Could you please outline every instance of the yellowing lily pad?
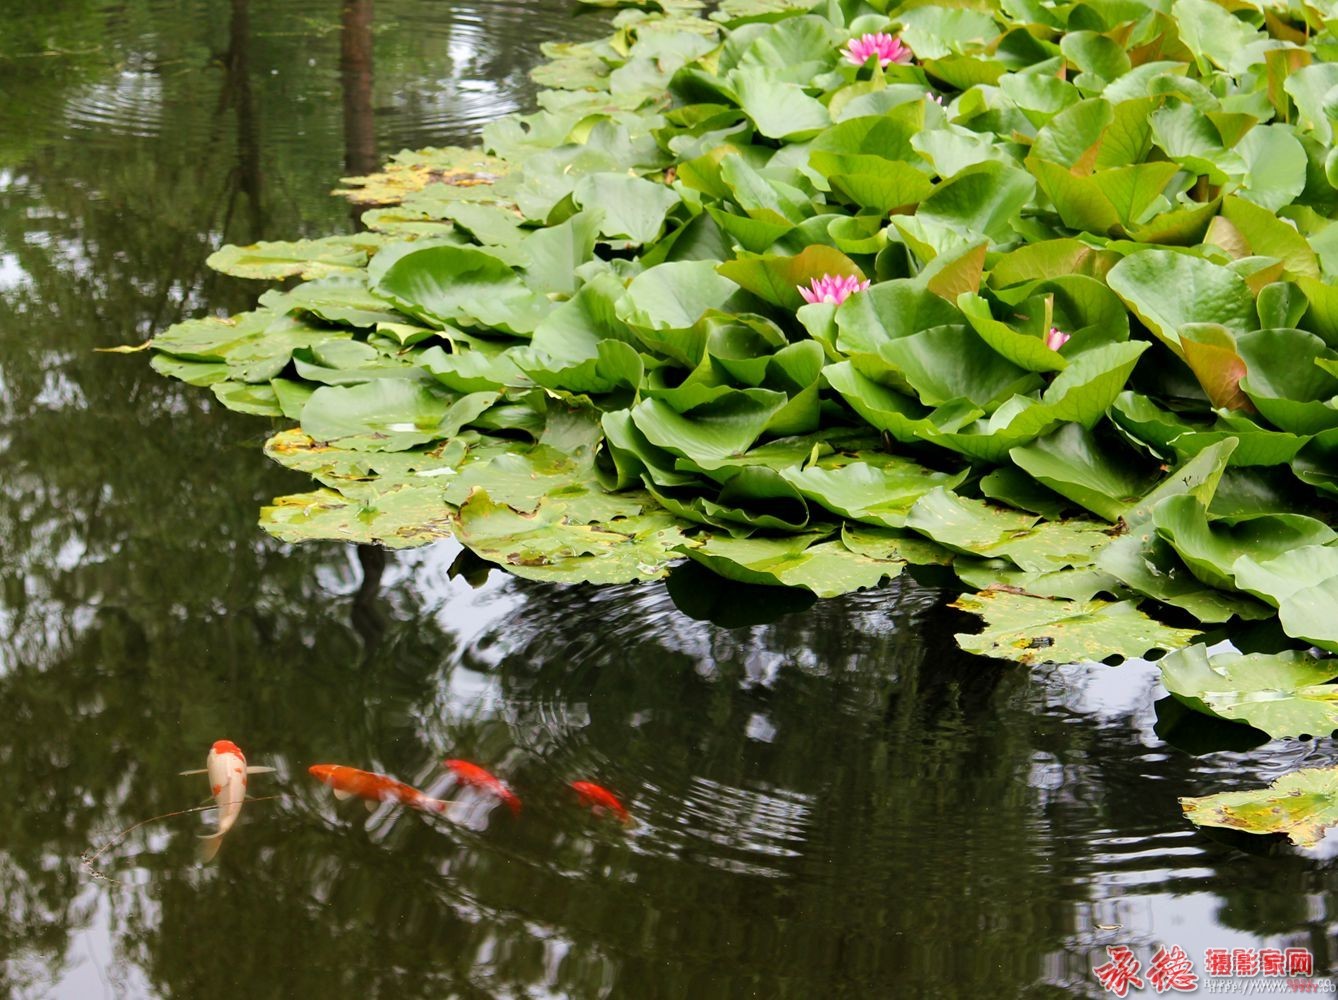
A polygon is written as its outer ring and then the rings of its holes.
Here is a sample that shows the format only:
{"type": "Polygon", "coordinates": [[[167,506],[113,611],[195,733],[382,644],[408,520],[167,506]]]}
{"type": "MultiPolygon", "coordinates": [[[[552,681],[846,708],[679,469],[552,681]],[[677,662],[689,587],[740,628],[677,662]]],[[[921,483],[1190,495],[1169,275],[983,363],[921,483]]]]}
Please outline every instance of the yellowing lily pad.
{"type": "Polygon", "coordinates": [[[348,177],[340,180],[344,186],[332,192],[343,196],[358,205],[396,205],[432,183],[464,191],[480,188],[489,188],[511,169],[506,161],[484,154],[480,149],[445,148],[401,152],[382,171],[364,176],[348,177]]]}
{"type": "Polygon", "coordinates": [[[394,484],[382,491],[374,491],[363,499],[355,499],[337,491],[323,488],[307,493],[280,497],[261,510],[260,525],[271,534],[287,542],[330,539],[352,543],[371,543],[393,548],[416,547],[451,536],[450,509],[442,499],[440,487],[394,484]]]}
{"type": "Polygon", "coordinates": [[[1319,843],[1328,829],[1338,823],[1338,767],[1302,769],[1283,776],[1267,787],[1249,791],[1227,792],[1201,797],[1188,797],[1178,800],[1187,819],[1199,826],[1211,826],[1237,830],[1253,834],[1286,834],[1292,843],[1300,847],[1312,847],[1319,843]]]}

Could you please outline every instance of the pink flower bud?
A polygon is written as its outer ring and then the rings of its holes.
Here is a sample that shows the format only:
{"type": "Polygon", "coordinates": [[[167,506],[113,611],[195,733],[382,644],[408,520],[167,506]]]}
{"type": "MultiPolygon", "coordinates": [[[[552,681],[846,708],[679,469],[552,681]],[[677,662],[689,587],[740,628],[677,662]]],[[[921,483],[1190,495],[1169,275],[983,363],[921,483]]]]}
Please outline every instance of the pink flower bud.
{"type": "Polygon", "coordinates": [[[1062,331],[1056,327],[1052,327],[1044,339],[1045,345],[1053,351],[1057,351],[1069,340],[1071,335],[1062,331]]]}

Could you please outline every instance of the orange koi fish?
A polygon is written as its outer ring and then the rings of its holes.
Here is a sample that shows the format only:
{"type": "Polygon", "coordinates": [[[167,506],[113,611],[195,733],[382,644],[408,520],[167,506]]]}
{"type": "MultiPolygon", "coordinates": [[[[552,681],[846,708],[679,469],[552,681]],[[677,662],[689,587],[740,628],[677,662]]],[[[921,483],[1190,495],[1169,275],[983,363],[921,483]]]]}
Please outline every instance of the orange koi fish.
{"type": "Polygon", "coordinates": [[[388,776],[341,765],[317,764],[309,767],[309,773],[319,781],[331,787],[336,798],[342,801],[354,796],[367,800],[368,808],[374,808],[374,801],[397,803],[423,811],[444,814],[453,803],[430,797],[413,787],[388,776]]]}
{"type": "Polygon", "coordinates": [[[274,772],[272,767],[248,766],[244,755],[236,744],[228,740],[218,740],[213,743],[207,757],[205,769],[180,772],[184,775],[208,773],[211,789],[219,810],[218,827],[214,833],[202,836],[201,855],[203,861],[208,862],[216,855],[223,837],[236,823],[245,800],[248,774],[274,772]]]}
{"type": "Polygon", "coordinates": [[[578,795],[584,804],[593,809],[596,813],[607,812],[611,814],[624,824],[630,824],[632,820],[630,814],[616,796],[607,789],[593,782],[579,781],[569,785],[578,795]]]}
{"type": "Polygon", "coordinates": [[[521,801],[500,779],[480,766],[467,761],[456,759],[448,759],[443,762],[444,766],[452,771],[458,783],[481,788],[496,796],[506,804],[514,815],[519,815],[521,808],[521,801]]]}

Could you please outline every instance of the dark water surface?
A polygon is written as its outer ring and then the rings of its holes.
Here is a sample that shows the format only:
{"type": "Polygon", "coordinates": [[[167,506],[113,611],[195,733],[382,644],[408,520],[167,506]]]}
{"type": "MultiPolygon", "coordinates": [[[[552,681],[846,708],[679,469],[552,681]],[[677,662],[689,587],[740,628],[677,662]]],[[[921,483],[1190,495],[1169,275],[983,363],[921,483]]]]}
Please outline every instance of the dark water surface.
{"type": "Polygon", "coordinates": [[[1334,966],[1338,880],[1329,849],[1304,855],[1273,842],[1200,833],[1182,820],[1176,797],[1256,785],[1298,765],[1332,762],[1330,742],[1225,749],[1221,731],[1173,722],[1151,664],[1020,669],[962,655],[950,634],[969,626],[938,590],[906,580],[880,591],[778,612],[777,599],[683,573],[664,585],[602,589],[535,585],[484,573],[449,543],[401,554],[328,545],[284,547],[254,527],[259,505],[307,483],[262,458],[267,423],[222,411],[208,392],[157,377],[142,357],[93,353],[96,347],[134,343],[184,316],[245,310],[262,288],[210,274],[202,261],[217,244],[347,231],[355,220],[330,187],[402,147],[467,141],[486,120],[526,104],[541,41],[602,32],[562,3],[332,0],[9,0],[0,7],[0,991],[12,997],[600,997],[667,998],[983,997],[1101,995],[1090,971],[1108,945],[1183,946],[1201,971],[1205,947],[1308,947],[1321,974],[1334,966]],[[519,818],[466,794],[448,822],[334,801],[304,773],[310,762],[354,763],[442,792],[440,758],[472,758],[505,775],[526,802],[519,818]],[[145,825],[97,860],[107,879],[90,878],[78,860],[134,822],[200,803],[205,779],[178,776],[224,736],[279,773],[252,779],[255,796],[212,866],[194,860],[209,812],[145,825]],[[620,791],[638,820],[629,830],[580,810],[563,782],[583,777],[620,791]]]}

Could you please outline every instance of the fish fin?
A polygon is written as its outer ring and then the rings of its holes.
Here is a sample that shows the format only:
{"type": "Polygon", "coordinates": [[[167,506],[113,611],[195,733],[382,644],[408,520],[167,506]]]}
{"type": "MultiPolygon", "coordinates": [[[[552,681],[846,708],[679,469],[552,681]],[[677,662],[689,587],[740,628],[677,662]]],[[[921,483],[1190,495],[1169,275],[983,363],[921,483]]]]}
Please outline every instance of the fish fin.
{"type": "Polygon", "coordinates": [[[223,838],[222,834],[201,835],[199,852],[201,863],[207,864],[213,860],[218,852],[223,838]]]}
{"type": "Polygon", "coordinates": [[[276,773],[276,768],[268,766],[249,765],[247,768],[247,774],[276,773]]]}
{"type": "Polygon", "coordinates": [[[335,788],[333,791],[334,797],[339,801],[344,801],[352,797],[354,793],[343,789],[335,788]]]}
{"type": "Polygon", "coordinates": [[[184,776],[203,774],[207,773],[207,769],[195,769],[191,770],[186,770],[179,772],[179,775],[184,776]]]}
{"type": "Polygon", "coordinates": [[[371,813],[375,812],[378,807],[378,803],[374,800],[368,799],[363,801],[367,812],[371,813]]]}

